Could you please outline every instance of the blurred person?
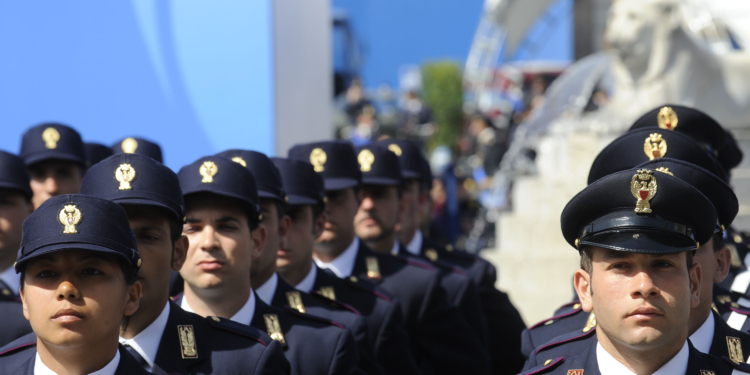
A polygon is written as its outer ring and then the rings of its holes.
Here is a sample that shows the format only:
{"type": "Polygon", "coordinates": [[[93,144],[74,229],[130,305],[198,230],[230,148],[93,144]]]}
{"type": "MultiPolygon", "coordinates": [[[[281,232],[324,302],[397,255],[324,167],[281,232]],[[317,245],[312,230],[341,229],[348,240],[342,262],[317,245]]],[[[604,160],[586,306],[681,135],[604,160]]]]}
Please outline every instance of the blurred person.
{"type": "Polygon", "coordinates": [[[113,154],[127,153],[130,154],[139,154],[147,156],[163,164],[162,150],[160,145],[152,141],[143,138],[135,137],[129,137],[117,142],[111,147],[113,154]]]}
{"type": "Polygon", "coordinates": [[[23,159],[28,169],[33,193],[32,202],[34,209],[38,208],[43,202],[53,196],[78,193],[85,171],[86,158],[84,145],[78,132],[72,128],[65,125],[54,123],[44,123],[31,128],[23,135],[20,155],[23,159]]]}
{"type": "Polygon", "coordinates": [[[85,165],[87,169],[93,165],[106,158],[112,155],[112,152],[110,148],[102,144],[90,142],[84,143],[86,159],[85,165]]]}

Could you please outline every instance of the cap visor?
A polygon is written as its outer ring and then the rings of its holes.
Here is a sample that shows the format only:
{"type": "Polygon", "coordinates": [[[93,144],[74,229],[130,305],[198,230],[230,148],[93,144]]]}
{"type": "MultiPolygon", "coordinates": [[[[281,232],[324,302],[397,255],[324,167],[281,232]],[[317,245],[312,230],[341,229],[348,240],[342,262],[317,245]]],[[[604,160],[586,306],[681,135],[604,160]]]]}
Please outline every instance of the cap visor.
{"type": "Polygon", "coordinates": [[[1,183],[0,181],[0,188],[5,189],[10,189],[17,190],[25,196],[29,198],[33,195],[32,194],[28,185],[27,184],[25,188],[21,185],[6,181],[2,181],[1,183]]]}
{"type": "Polygon", "coordinates": [[[148,199],[144,198],[121,198],[119,199],[111,199],[112,202],[123,205],[130,205],[151,206],[163,208],[172,214],[177,218],[178,222],[182,222],[181,213],[176,212],[171,208],[163,203],[148,199]]]}
{"type": "Polygon", "coordinates": [[[85,166],[85,160],[72,154],[60,152],[51,151],[49,152],[37,153],[24,157],[24,161],[27,166],[40,162],[48,160],[59,160],[72,161],[80,164],[85,166]]]}
{"type": "Polygon", "coordinates": [[[362,182],[363,184],[372,185],[393,185],[397,186],[401,184],[401,180],[399,179],[388,178],[382,177],[374,177],[366,178],[368,177],[363,177],[363,181],[362,182]]]}
{"type": "Polygon", "coordinates": [[[59,243],[46,246],[36,250],[20,260],[15,264],[16,273],[20,273],[21,266],[32,259],[47,254],[69,250],[87,250],[116,255],[121,257],[130,263],[132,259],[127,257],[126,255],[118,251],[99,245],[84,243],[71,242],[67,243],[59,243]]]}
{"type": "Polygon", "coordinates": [[[418,172],[406,170],[402,170],[402,178],[405,179],[422,179],[422,175],[421,172],[418,172]]]}
{"type": "Polygon", "coordinates": [[[341,190],[358,186],[360,182],[356,179],[352,178],[325,178],[324,181],[325,191],[337,190],[341,190]]]}
{"type": "Polygon", "coordinates": [[[309,197],[298,195],[292,194],[288,194],[289,199],[288,204],[293,205],[315,205],[321,203],[320,200],[317,200],[309,197]]]}
{"type": "Polygon", "coordinates": [[[652,254],[666,254],[697,250],[696,242],[692,238],[674,233],[669,233],[661,231],[642,230],[623,230],[602,232],[586,237],[580,241],[580,245],[586,245],[604,248],[619,251],[652,254]]]}
{"type": "Polygon", "coordinates": [[[275,199],[283,202],[284,200],[284,198],[279,196],[279,195],[271,193],[266,191],[258,190],[258,192],[257,193],[259,198],[264,198],[275,199]]]}

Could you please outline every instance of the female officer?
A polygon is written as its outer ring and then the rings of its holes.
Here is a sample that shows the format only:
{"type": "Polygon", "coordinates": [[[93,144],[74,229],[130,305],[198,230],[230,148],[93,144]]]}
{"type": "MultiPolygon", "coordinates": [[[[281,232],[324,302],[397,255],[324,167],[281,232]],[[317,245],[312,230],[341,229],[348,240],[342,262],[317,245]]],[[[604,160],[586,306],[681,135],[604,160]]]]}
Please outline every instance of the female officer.
{"type": "Polygon", "coordinates": [[[0,350],[0,374],[35,374],[82,375],[147,374],[118,342],[121,323],[137,310],[141,292],[141,284],[136,280],[141,261],[136,248],[136,242],[123,209],[118,205],[102,199],[81,195],[64,195],[51,198],[39,207],[23,224],[23,237],[15,268],[21,275],[21,294],[24,315],[29,320],[34,332],[15,341],[0,350]]]}

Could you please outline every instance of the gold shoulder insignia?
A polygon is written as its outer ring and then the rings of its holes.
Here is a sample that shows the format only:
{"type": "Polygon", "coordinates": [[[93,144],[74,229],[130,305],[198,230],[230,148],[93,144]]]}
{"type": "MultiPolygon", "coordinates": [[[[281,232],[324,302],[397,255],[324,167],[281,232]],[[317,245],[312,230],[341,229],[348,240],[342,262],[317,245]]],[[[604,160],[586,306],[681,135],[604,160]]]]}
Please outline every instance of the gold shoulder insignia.
{"type": "Polygon", "coordinates": [[[661,158],[665,156],[667,152],[667,142],[663,138],[660,133],[651,133],[645,140],[644,147],[644,151],[647,156],[650,160],[661,158]]]}
{"type": "Polygon", "coordinates": [[[715,373],[714,371],[706,370],[701,369],[700,371],[700,375],[715,375],[715,373]]]}
{"type": "Polygon", "coordinates": [[[725,244],[725,245],[730,251],[731,259],[730,264],[732,268],[741,268],[745,265],[744,264],[741,258],[735,245],[733,244],[725,244]]]}
{"type": "Polygon", "coordinates": [[[678,123],[678,119],[677,115],[674,110],[670,107],[665,107],[661,108],[657,115],[657,121],[659,128],[670,130],[674,130],[678,123]]]}
{"type": "Polygon", "coordinates": [[[312,165],[313,165],[316,172],[322,172],[326,169],[324,166],[327,160],[327,155],[323,149],[319,148],[316,148],[312,150],[309,158],[312,165]]]}
{"type": "Polygon", "coordinates": [[[434,249],[427,249],[425,252],[426,257],[429,259],[434,262],[438,260],[438,254],[436,250],[434,249]]]}
{"type": "Polygon", "coordinates": [[[651,170],[645,169],[641,169],[632,177],[631,184],[631,193],[637,200],[635,210],[636,213],[650,213],[652,212],[649,201],[654,197],[657,192],[657,184],[656,179],[651,170]]]}
{"type": "Polygon", "coordinates": [[[300,291],[291,291],[286,293],[287,300],[290,306],[301,313],[306,313],[306,310],[301,298],[300,291]]]}
{"type": "Polygon", "coordinates": [[[129,164],[120,164],[115,173],[115,178],[120,184],[118,190],[129,190],[132,188],[130,183],[135,179],[136,175],[136,170],[129,164]]]}
{"type": "Polygon", "coordinates": [[[319,293],[327,298],[331,299],[332,300],[336,300],[335,292],[333,287],[331,286],[324,286],[319,289],[319,293]]]}
{"type": "Polygon", "coordinates": [[[232,157],[231,160],[243,166],[243,167],[247,167],[247,163],[246,162],[243,158],[239,156],[234,156],[236,157],[232,157]]]}
{"type": "Polygon", "coordinates": [[[80,210],[77,206],[73,204],[69,204],[64,206],[60,211],[58,216],[59,220],[64,226],[63,234],[73,234],[77,233],[76,225],[80,222],[82,218],[82,214],[80,210]]]}
{"type": "Polygon", "coordinates": [[[392,151],[395,154],[400,157],[402,155],[402,151],[398,145],[399,144],[393,143],[388,146],[388,150],[392,151]]]}
{"type": "Polygon", "coordinates": [[[213,183],[213,177],[218,173],[218,168],[216,164],[212,161],[205,161],[199,169],[199,174],[203,177],[201,183],[213,183]]]}
{"type": "Polygon", "coordinates": [[[375,156],[371,151],[367,149],[363,149],[358,156],[358,161],[360,165],[361,172],[369,172],[375,160],[375,156]]]}
{"type": "Polygon", "coordinates": [[[2,290],[2,294],[6,296],[10,296],[11,295],[11,291],[7,288],[2,290]]]}
{"type": "Polygon", "coordinates": [[[373,279],[381,279],[381,274],[379,269],[379,265],[377,257],[371,256],[365,258],[368,278],[373,279]]]}
{"type": "Polygon", "coordinates": [[[48,149],[55,149],[60,138],[59,132],[53,127],[49,127],[44,130],[42,134],[42,138],[45,143],[45,147],[48,149]]]}
{"type": "Polygon", "coordinates": [[[267,330],[267,332],[272,339],[278,341],[282,344],[286,344],[284,336],[282,331],[280,327],[280,323],[277,314],[265,314],[264,318],[267,330]]]}
{"type": "Polygon", "coordinates": [[[581,304],[580,303],[576,303],[573,305],[573,309],[576,310],[581,307],[581,304]]]}
{"type": "Polygon", "coordinates": [[[583,375],[584,373],[584,369],[572,369],[567,371],[567,375],[583,375]]]}
{"type": "Polygon", "coordinates": [[[121,142],[121,148],[124,153],[132,154],[136,151],[138,147],[138,143],[134,138],[130,137],[128,138],[127,138],[121,142]]]}
{"type": "Polygon", "coordinates": [[[737,363],[740,363],[744,362],[744,356],[741,345],[740,339],[736,337],[726,336],[727,345],[728,349],[729,356],[731,360],[737,363]]]}
{"type": "Polygon", "coordinates": [[[191,359],[198,358],[197,348],[196,343],[193,326],[191,325],[177,325],[180,341],[181,351],[183,359],[191,359]]]}
{"type": "Polygon", "coordinates": [[[593,328],[596,326],[596,318],[594,312],[592,311],[589,316],[585,325],[582,331],[584,332],[588,332],[593,328]]]}

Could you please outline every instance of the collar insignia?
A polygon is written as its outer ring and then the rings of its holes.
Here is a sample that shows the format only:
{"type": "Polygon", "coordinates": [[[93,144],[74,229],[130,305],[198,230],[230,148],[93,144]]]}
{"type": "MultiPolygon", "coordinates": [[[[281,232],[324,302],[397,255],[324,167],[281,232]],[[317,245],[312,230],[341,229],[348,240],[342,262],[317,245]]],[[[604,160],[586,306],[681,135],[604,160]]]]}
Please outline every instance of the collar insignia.
{"type": "Polygon", "coordinates": [[[180,340],[181,352],[183,359],[191,359],[198,358],[196,343],[193,326],[191,325],[177,325],[180,340]]]}
{"type": "Polygon", "coordinates": [[[316,148],[311,151],[309,159],[314,168],[315,172],[322,172],[325,170],[324,166],[327,160],[327,155],[323,149],[320,148],[316,148]]]}
{"type": "Polygon", "coordinates": [[[116,169],[115,174],[115,178],[120,184],[118,190],[129,190],[132,188],[130,183],[135,179],[136,175],[136,170],[129,164],[120,164],[120,166],[116,169]]]}
{"type": "Polygon", "coordinates": [[[425,256],[429,259],[434,262],[438,260],[438,254],[436,250],[434,249],[427,249],[425,252],[425,256]]]}
{"type": "Polygon", "coordinates": [[[656,179],[651,170],[643,169],[637,170],[637,174],[633,175],[631,182],[631,192],[637,199],[635,211],[637,213],[650,213],[652,212],[649,201],[654,197],[657,192],[657,184],[656,179]]]}
{"type": "Polygon", "coordinates": [[[727,345],[728,349],[729,356],[731,360],[738,364],[744,362],[744,356],[741,345],[740,339],[736,337],[726,336],[727,345]]]}
{"type": "Polygon", "coordinates": [[[42,134],[42,138],[45,143],[45,147],[48,149],[55,149],[60,138],[59,132],[53,127],[49,127],[44,130],[42,134]]]}
{"type": "Polygon", "coordinates": [[[80,210],[77,206],[73,204],[69,204],[64,206],[60,211],[58,216],[59,220],[64,226],[63,234],[73,234],[77,233],[76,225],[80,222],[82,218],[82,214],[80,210]]]}
{"type": "Polygon", "coordinates": [[[715,373],[714,371],[704,370],[701,369],[700,371],[700,375],[715,375],[715,373]]]}
{"type": "Polygon", "coordinates": [[[677,115],[674,110],[670,107],[662,107],[657,115],[657,120],[659,128],[667,130],[674,130],[678,123],[678,119],[677,115]]]}
{"type": "Polygon", "coordinates": [[[377,257],[370,256],[365,258],[368,278],[373,279],[380,279],[381,277],[378,260],[377,257]]]}
{"type": "Polygon", "coordinates": [[[285,339],[280,327],[280,323],[277,314],[265,314],[264,318],[267,330],[267,332],[272,339],[278,341],[282,344],[286,344],[285,339]]]}
{"type": "Polygon", "coordinates": [[[361,172],[369,172],[375,160],[374,154],[368,149],[364,149],[359,153],[358,157],[358,161],[360,165],[361,172]]]}
{"type": "Polygon", "coordinates": [[[583,375],[584,373],[584,369],[572,369],[567,371],[567,375],[583,375]]]}
{"type": "Polygon", "coordinates": [[[652,160],[664,157],[667,152],[667,142],[663,138],[661,134],[657,133],[651,133],[648,138],[646,138],[644,145],[644,150],[645,154],[649,157],[649,160],[652,160]]]}
{"type": "Polygon", "coordinates": [[[333,287],[331,286],[324,286],[320,288],[319,293],[327,298],[332,300],[336,300],[335,292],[333,287]]]}
{"type": "Polygon", "coordinates": [[[216,164],[212,161],[205,161],[199,169],[199,174],[203,177],[201,183],[213,183],[213,177],[218,173],[218,168],[216,164]]]}
{"type": "Polygon", "coordinates": [[[596,318],[594,312],[592,311],[589,316],[587,320],[586,324],[582,330],[584,333],[589,331],[596,326],[596,318]]]}
{"type": "Polygon", "coordinates": [[[394,143],[388,146],[388,150],[392,151],[395,154],[400,157],[402,155],[402,151],[398,144],[394,143]]]}
{"type": "Polygon", "coordinates": [[[299,291],[291,291],[286,293],[287,300],[290,306],[295,309],[301,313],[306,313],[306,310],[302,301],[301,298],[299,291]]]}
{"type": "Polygon", "coordinates": [[[138,146],[138,142],[133,138],[129,137],[122,141],[121,146],[121,148],[124,153],[133,154],[137,150],[138,146]]]}

